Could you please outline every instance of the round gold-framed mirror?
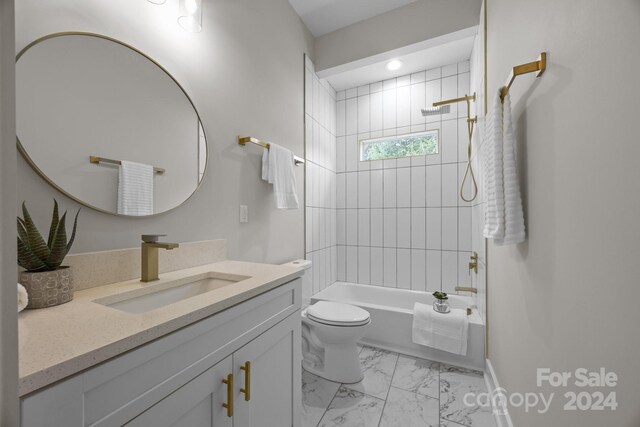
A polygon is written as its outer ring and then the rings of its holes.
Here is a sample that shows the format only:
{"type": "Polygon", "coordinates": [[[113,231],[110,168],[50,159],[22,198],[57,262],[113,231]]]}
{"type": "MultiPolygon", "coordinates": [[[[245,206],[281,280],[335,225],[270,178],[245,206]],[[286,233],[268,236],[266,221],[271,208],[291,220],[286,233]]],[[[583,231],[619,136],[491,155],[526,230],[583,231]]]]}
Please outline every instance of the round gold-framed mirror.
{"type": "Polygon", "coordinates": [[[17,147],[32,168],[53,187],[80,204],[105,213],[133,217],[143,217],[161,214],[179,206],[195,194],[201,183],[207,168],[207,140],[198,111],[182,85],[154,59],[127,43],[104,35],[84,32],[64,32],[47,35],[32,42],[16,56],[17,147]]]}

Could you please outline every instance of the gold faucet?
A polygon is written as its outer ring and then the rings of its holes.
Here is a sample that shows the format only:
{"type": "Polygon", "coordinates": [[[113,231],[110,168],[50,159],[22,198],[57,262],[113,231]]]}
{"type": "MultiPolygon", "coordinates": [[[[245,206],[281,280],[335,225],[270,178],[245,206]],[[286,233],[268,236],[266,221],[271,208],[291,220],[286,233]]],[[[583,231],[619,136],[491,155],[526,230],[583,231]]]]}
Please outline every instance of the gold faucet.
{"type": "Polygon", "coordinates": [[[468,287],[455,287],[455,292],[469,292],[475,294],[477,294],[477,290],[476,288],[468,287]]]}
{"type": "Polygon", "coordinates": [[[158,242],[158,238],[167,235],[142,235],[143,242],[141,246],[141,281],[146,283],[160,279],[159,278],[159,258],[158,249],[162,249],[171,250],[179,247],[179,244],[173,243],[158,242]]]}
{"type": "Polygon", "coordinates": [[[478,269],[478,254],[475,252],[473,252],[473,253],[470,257],[471,262],[469,262],[468,267],[470,271],[473,270],[477,275],[478,269]]]}

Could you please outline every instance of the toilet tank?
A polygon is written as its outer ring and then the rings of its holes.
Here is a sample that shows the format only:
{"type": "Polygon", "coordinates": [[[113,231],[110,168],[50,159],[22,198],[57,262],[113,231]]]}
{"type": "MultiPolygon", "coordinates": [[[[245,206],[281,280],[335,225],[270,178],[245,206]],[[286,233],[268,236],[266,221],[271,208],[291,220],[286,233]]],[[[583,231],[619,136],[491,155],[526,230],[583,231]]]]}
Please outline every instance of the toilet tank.
{"type": "Polygon", "coordinates": [[[312,292],[312,269],[311,271],[312,263],[310,260],[298,259],[281,265],[291,266],[304,269],[303,275],[301,276],[302,282],[302,306],[303,308],[309,305],[312,292]]]}

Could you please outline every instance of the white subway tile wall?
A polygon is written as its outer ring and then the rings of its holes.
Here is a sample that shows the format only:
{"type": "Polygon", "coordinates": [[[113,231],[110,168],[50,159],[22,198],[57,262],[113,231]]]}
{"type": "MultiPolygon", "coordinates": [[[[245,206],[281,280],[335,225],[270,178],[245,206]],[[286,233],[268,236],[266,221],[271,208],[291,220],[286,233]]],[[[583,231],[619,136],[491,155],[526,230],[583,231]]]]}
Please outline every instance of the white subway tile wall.
{"type": "Polygon", "coordinates": [[[471,67],[469,61],[341,91],[335,94],[335,151],[335,168],[318,166],[336,175],[329,178],[335,186],[337,280],[431,292],[437,290],[454,292],[455,286],[470,286],[472,279],[467,267],[472,250],[485,243],[478,235],[480,214],[475,206],[480,202],[466,203],[458,195],[465,168],[468,137],[466,121],[466,105],[453,105],[449,114],[423,117],[419,110],[435,101],[469,94],[471,67]],[[437,155],[369,162],[359,162],[359,141],[363,139],[398,135],[433,129],[440,130],[440,149],[437,155]]]}
{"type": "MultiPolygon", "coordinates": [[[[305,241],[305,258],[312,261],[310,274],[312,278],[312,289],[305,292],[312,294],[317,293],[336,281],[338,276],[346,277],[344,261],[346,257],[345,246],[338,246],[337,235],[342,245],[346,245],[346,230],[349,230],[349,244],[354,245],[349,252],[350,256],[357,251],[357,228],[358,220],[355,210],[349,216],[349,225],[347,229],[346,211],[337,207],[345,208],[346,191],[352,191],[357,196],[357,174],[350,174],[348,185],[345,179],[345,174],[336,175],[336,171],[345,172],[345,101],[340,104],[341,111],[337,112],[336,93],[328,83],[319,79],[315,73],[313,63],[306,57],[305,66],[305,207],[306,232],[305,241]],[[337,129],[344,136],[337,142],[336,135],[337,129]],[[337,261],[339,257],[343,261],[340,266],[337,261]]],[[[349,202],[349,208],[357,207],[357,197],[354,202],[349,202]]],[[[353,103],[358,101],[354,98],[349,98],[353,103]]],[[[357,269],[357,258],[354,263],[357,269]]],[[[359,276],[356,269],[355,277],[359,276]]],[[[349,274],[355,274],[350,269],[349,274]]]]}

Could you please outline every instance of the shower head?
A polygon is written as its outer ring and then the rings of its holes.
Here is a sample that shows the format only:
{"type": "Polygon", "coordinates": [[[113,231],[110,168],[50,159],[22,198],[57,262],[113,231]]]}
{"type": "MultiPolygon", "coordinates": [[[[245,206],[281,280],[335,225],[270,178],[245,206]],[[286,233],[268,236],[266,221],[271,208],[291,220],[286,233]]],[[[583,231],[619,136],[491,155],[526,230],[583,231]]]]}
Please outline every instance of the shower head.
{"type": "Polygon", "coordinates": [[[442,114],[446,114],[450,112],[450,105],[443,105],[441,106],[429,108],[425,108],[421,109],[422,115],[423,116],[428,116],[442,114]]]}

